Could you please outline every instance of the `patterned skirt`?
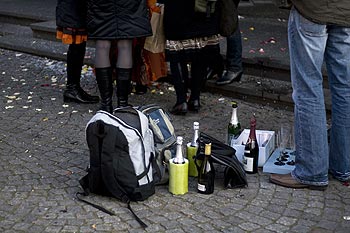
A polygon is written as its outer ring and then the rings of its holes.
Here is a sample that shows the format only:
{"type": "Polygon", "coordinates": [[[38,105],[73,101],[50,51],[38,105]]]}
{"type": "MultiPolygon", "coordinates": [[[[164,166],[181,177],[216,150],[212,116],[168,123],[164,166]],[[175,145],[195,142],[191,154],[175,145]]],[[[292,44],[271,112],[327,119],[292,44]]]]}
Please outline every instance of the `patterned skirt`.
{"type": "Polygon", "coordinates": [[[220,45],[219,47],[220,39],[220,35],[212,35],[214,36],[196,38],[181,40],[166,40],[166,60],[170,62],[178,62],[182,61],[189,62],[193,59],[193,56],[198,55],[204,55],[209,56],[214,55],[220,52],[220,45]]]}

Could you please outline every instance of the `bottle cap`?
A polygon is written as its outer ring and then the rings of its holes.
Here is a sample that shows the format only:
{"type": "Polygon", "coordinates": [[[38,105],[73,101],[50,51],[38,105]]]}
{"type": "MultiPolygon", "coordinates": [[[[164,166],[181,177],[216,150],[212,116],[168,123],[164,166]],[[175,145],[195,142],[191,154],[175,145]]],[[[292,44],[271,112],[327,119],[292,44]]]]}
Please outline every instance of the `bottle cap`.
{"type": "Polygon", "coordinates": [[[256,125],[256,121],[255,114],[253,114],[250,121],[250,125],[255,127],[256,125]]]}
{"type": "Polygon", "coordinates": [[[207,144],[205,144],[205,155],[210,155],[211,153],[211,143],[207,144]]]}
{"type": "Polygon", "coordinates": [[[199,122],[193,122],[193,126],[194,130],[198,130],[199,128],[199,122]]]}
{"type": "Polygon", "coordinates": [[[178,144],[182,145],[183,141],[183,137],[182,136],[178,136],[177,138],[177,142],[176,140],[177,144],[178,144]]]}
{"type": "Polygon", "coordinates": [[[232,108],[237,108],[238,107],[237,102],[233,101],[231,102],[232,108]]]}

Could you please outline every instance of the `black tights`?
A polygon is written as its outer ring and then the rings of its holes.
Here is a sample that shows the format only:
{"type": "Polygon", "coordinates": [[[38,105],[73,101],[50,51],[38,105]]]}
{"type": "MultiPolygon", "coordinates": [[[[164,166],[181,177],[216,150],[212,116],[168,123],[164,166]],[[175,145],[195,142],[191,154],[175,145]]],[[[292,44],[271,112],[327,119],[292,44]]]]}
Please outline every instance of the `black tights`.
{"type": "Polygon", "coordinates": [[[80,44],[70,44],[68,48],[67,57],[67,85],[74,84],[79,84],[80,82],[81,72],[84,60],[85,53],[86,49],[86,42],[84,42],[80,44]]]}
{"type": "Polygon", "coordinates": [[[187,88],[190,87],[191,93],[190,100],[199,100],[201,88],[206,74],[206,66],[204,61],[198,56],[192,60],[191,67],[191,79],[189,80],[187,68],[187,63],[183,62],[170,62],[171,71],[173,78],[173,82],[177,98],[176,105],[186,102],[187,98],[187,88]]]}

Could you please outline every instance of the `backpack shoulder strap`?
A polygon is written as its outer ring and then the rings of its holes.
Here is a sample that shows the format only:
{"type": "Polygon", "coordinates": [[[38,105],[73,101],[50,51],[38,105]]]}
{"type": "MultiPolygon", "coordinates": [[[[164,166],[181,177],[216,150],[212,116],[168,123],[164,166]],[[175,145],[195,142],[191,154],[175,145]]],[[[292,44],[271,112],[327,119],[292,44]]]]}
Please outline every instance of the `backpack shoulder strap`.
{"type": "MultiPolygon", "coordinates": [[[[132,209],[130,205],[130,199],[127,194],[125,190],[121,187],[117,180],[114,176],[114,172],[113,170],[111,153],[105,153],[111,149],[109,148],[115,148],[107,145],[114,145],[115,141],[115,137],[108,137],[109,134],[105,134],[105,127],[101,127],[99,130],[99,134],[104,136],[99,141],[100,151],[99,149],[101,168],[103,165],[102,171],[100,175],[107,189],[114,197],[123,202],[127,204],[128,208],[135,218],[140,224],[143,228],[148,227],[136,214],[132,209]]],[[[115,215],[114,213],[108,210],[103,207],[82,199],[79,195],[87,196],[89,193],[88,187],[89,187],[89,180],[88,174],[81,179],[80,183],[84,190],[84,193],[77,193],[76,195],[77,199],[98,209],[102,211],[111,215],[115,215]]],[[[103,113],[109,116],[109,114],[99,110],[99,113],[103,113]]],[[[91,119],[89,123],[93,121],[91,119]]]]}
{"type": "Polygon", "coordinates": [[[104,165],[102,171],[101,175],[104,182],[109,192],[115,197],[123,202],[127,204],[128,208],[135,218],[140,224],[143,228],[147,227],[147,226],[136,214],[132,209],[130,205],[130,199],[127,194],[125,190],[120,185],[114,175],[113,167],[112,163],[113,163],[112,159],[110,155],[112,153],[103,153],[103,151],[108,151],[111,147],[107,145],[114,145],[115,141],[115,137],[105,137],[102,143],[101,165],[104,165]]]}

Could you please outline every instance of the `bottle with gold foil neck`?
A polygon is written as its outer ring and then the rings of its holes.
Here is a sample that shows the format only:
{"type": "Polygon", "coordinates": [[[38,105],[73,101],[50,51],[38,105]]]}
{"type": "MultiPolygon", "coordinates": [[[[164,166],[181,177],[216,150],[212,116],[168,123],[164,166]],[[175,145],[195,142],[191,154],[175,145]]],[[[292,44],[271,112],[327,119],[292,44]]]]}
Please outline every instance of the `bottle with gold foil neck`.
{"type": "Polygon", "coordinates": [[[198,181],[197,190],[199,193],[206,194],[210,194],[214,192],[214,186],[215,172],[213,164],[211,160],[211,143],[207,143],[209,144],[205,144],[205,156],[203,161],[198,172],[198,181]]]}

